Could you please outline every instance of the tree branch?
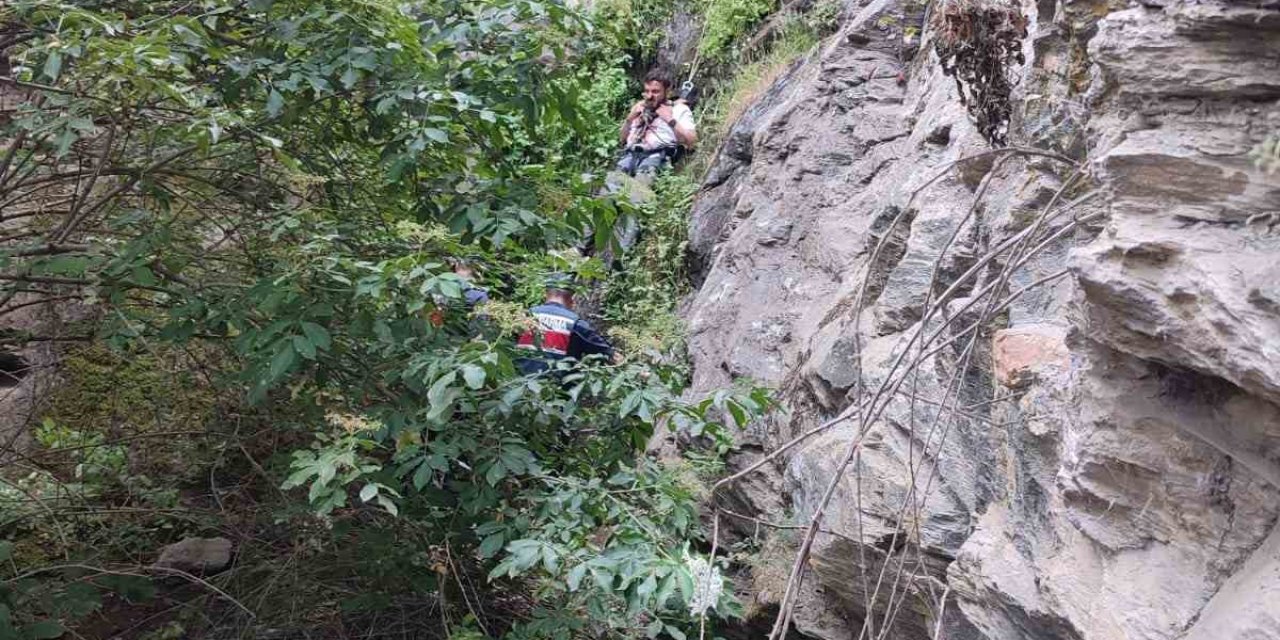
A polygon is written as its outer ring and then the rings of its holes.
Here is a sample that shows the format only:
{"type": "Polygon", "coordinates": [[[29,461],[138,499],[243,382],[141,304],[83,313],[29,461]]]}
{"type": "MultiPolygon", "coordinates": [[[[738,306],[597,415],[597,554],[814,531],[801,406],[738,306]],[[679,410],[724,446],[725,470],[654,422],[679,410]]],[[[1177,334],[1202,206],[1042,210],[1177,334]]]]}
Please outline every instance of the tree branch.
{"type": "Polygon", "coordinates": [[[11,257],[28,257],[52,255],[88,251],[92,249],[91,245],[85,244],[64,244],[48,243],[50,244],[36,246],[26,249],[22,249],[6,254],[11,257]]]}

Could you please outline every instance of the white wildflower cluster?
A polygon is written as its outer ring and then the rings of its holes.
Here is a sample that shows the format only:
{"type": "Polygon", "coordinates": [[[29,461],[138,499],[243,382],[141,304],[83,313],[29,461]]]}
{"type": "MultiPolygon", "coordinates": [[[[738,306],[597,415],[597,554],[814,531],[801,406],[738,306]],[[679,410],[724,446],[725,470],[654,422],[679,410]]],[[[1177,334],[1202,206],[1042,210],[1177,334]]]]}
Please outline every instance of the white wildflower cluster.
{"type": "Polygon", "coordinates": [[[724,581],[718,567],[713,564],[703,557],[686,554],[686,566],[691,575],[694,585],[693,594],[689,602],[691,616],[702,616],[710,609],[714,608],[723,590],[724,581]]]}
{"type": "Polygon", "coordinates": [[[381,422],[369,419],[363,416],[333,411],[328,411],[326,414],[326,421],[331,425],[341,429],[350,435],[352,435],[363,432],[371,432],[379,430],[382,426],[381,422]]]}

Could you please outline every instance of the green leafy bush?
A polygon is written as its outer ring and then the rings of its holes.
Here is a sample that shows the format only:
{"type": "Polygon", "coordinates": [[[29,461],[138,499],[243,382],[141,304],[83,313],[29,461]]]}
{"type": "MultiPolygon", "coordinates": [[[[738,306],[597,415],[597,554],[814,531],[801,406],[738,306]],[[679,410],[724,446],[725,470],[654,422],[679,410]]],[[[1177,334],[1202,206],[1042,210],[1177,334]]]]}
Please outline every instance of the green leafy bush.
{"type": "Polygon", "coordinates": [[[616,154],[618,146],[618,123],[633,99],[632,82],[623,68],[624,59],[603,61],[599,66],[588,67],[576,72],[573,78],[563,81],[582,90],[572,98],[585,121],[581,133],[559,124],[537,131],[538,140],[552,149],[558,157],[571,159],[579,164],[583,170],[596,170],[616,154]]]}
{"type": "MultiPolygon", "coordinates": [[[[74,628],[98,608],[85,586],[129,620],[137,600],[102,598],[113,577],[127,574],[148,584],[155,547],[188,536],[236,532],[236,568],[192,587],[204,604],[130,633],[205,633],[212,627],[251,637],[264,627],[318,631],[408,617],[433,628],[469,627],[485,635],[524,638],[677,636],[693,625],[694,566],[712,566],[693,550],[699,538],[693,487],[641,454],[660,425],[725,442],[724,415],[740,425],[768,407],[761,393],[717,394],[692,404],[681,399],[683,374],[675,367],[591,362],[542,378],[519,375],[513,341],[541,270],[562,265],[587,228],[608,229],[619,210],[583,171],[607,156],[628,91],[621,65],[631,41],[562,3],[512,0],[459,3],[314,0],[64,2],[16,0],[3,8],[15,83],[26,92],[14,117],[0,124],[11,151],[0,156],[0,203],[27,227],[0,238],[0,311],[73,300],[84,321],[54,328],[55,334],[5,333],[2,345],[75,342],[116,355],[93,367],[98,386],[127,412],[60,400],[39,434],[38,469],[28,478],[5,478],[0,522],[14,543],[15,576],[0,589],[1,628],[35,638],[74,628]],[[187,468],[160,499],[135,490],[150,457],[179,451],[187,468]],[[496,304],[469,309],[453,260],[476,262],[496,304]],[[146,371],[173,352],[189,356],[192,369],[146,371]],[[180,398],[141,390],[167,385],[196,391],[180,398]],[[170,432],[173,442],[139,443],[170,432]]],[[[634,264],[670,272],[640,277],[650,309],[670,314],[678,282],[680,204],[652,212],[655,243],[634,264]]],[[[716,591],[714,613],[733,612],[731,593],[716,591]]],[[[588,260],[570,265],[588,276],[601,265],[588,260]]]]}
{"type": "Polygon", "coordinates": [[[636,247],[625,256],[623,269],[607,280],[605,296],[605,316],[631,351],[655,354],[678,352],[683,348],[683,328],[675,314],[678,301],[689,292],[689,279],[684,259],[687,246],[688,216],[698,184],[686,174],[670,173],[660,177],[654,186],[655,199],[643,205],[640,215],[643,233],[636,247]]]}
{"type": "Polygon", "coordinates": [[[698,52],[712,60],[725,61],[730,53],[730,45],[739,38],[747,33],[748,29],[775,9],[775,0],[707,0],[702,31],[698,45],[698,52]]]}
{"type": "Polygon", "coordinates": [[[661,41],[663,33],[674,14],[678,4],[684,0],[602,0],[592,3],[592,15],[596,24],[612,30],[615,46],[642,60],[651,57],[655,49],[661,41]]]}
{"type": "Polygon", "coordinates": [[[804,21],[817,35],[826,35],[838,29],[841,13],[844,5],[840,0],[818,0],[803,16],[804,21]]]}

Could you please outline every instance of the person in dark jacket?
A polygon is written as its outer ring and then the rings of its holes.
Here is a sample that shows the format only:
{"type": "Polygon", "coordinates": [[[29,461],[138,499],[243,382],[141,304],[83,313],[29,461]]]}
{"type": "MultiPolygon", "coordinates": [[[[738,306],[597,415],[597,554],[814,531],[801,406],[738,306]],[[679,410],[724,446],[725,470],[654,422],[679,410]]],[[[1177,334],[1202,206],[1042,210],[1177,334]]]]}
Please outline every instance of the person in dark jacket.
{"type": "Polygon", "coordinates": [[[524,374],[546,372],[555,362],[566,358],[581,359],[590,355],[601,355],[610,359],[615,358],[614,349],[607,340],[573,310],[573,278],[563,274],[556,274],[547,279],[545,302],[530,309],[534,319],[534,326],[524,331],[518,339],[516,348],[531,352],[530,357],[517,359],[517,365],[524,374]]]}

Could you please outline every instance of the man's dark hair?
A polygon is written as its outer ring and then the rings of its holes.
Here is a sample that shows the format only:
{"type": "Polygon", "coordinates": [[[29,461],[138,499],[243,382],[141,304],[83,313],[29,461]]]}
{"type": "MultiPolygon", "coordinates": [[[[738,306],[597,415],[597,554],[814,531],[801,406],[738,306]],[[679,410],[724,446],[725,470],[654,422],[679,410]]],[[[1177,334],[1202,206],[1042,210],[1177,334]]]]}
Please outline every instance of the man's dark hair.
{"type": "Polygon", "coordinates": [[[648,72],[644,79],[644,85],[654,81],[662,84],[664,90],[670,90],[672,86],[672,81],[666,73],[659,69],[655,69],[648,72]]]}

